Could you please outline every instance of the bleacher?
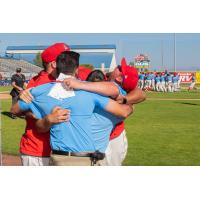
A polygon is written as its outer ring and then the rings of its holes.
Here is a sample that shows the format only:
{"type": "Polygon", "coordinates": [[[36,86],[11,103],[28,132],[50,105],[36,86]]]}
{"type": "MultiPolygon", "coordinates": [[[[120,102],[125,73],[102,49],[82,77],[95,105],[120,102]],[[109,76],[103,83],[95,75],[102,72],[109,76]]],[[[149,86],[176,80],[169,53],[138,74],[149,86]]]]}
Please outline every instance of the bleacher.
{"type": "Polygon", "coordinates": [[[42,70],[41,69],[41,68],[33,64],[23,60],[12,59],[4,58],[0,58],[0,71],[9,72],[15,72],[18,67],[22,68],[22,72],[25,73],[37,73],[42,70]]]}
{"type": "Polygon", "coordinates": [[[41,68],[35,65],[24,60],[20,60],[8,58],[4,58],[0,57],[0,74],[2,75],[3,79],[0,84],[1,85],[9,85],[10,83],[11,76],[16,73],[16,68],[20,68],[19,67],[22,69],[22,73],[25,75],[26,79],[26,80],[30,80],[30,78],[31,78],[37,74],[42,70],[41,68]]]}

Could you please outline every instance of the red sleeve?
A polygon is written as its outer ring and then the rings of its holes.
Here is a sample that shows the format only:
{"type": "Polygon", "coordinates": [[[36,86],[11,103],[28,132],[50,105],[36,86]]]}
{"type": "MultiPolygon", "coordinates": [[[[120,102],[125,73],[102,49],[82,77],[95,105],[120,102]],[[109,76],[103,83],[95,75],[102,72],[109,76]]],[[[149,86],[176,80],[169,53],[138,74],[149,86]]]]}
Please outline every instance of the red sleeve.
{"type": "Polygon", "coordinates": [[[110,136],[110,140],[111,140],[119,136],[123,131],[125,129],[124,122],[121,122],[117,124],[113,130],[110,136]]]}
{"type": "Polygon", "coordinates": [[[35,81],[33,77],[29,82],[27,86],[27,89],[33,87],[35,87],[35,81]]]}

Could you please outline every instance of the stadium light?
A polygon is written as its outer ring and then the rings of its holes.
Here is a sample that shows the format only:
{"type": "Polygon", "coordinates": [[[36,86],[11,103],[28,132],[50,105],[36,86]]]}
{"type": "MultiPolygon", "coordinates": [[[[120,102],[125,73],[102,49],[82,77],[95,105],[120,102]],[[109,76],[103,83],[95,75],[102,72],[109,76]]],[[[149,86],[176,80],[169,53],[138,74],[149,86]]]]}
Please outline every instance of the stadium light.
{"type": "Polygon", "coordinates": [[[174,72],[176,72],[176,33],[174,33],[174,72]]]}
{"type": "Polygon", "coordinates": [[[161,57],[162,69],[164,66],[164,53],[163,44],[163,40],[161,40],[161,57]]]}

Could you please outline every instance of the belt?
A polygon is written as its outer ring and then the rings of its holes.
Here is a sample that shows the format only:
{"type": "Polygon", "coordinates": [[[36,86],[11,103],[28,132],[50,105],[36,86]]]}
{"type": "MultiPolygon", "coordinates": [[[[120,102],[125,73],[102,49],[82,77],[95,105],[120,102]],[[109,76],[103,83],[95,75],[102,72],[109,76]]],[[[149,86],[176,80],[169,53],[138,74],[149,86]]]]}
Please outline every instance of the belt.
{"type": "Polygon", "coordinates": [[[53,155],[54,154],[61,155],[71,156],[82,157],[91,157],[91,154],[93,153],[83,152],[68,152],[57,150],[52,150],[53,155]]]}
{"type": "Polygon", "coordinates": [[[68,152],[57,150],[52,150],[53,155],[54,154],[61,155],[71,156],[80,157],[89,157],[93,159],[99,160],[103,160],[105,156],[105,153],[102,153],[98,151],[92,152],[68,152]]]}

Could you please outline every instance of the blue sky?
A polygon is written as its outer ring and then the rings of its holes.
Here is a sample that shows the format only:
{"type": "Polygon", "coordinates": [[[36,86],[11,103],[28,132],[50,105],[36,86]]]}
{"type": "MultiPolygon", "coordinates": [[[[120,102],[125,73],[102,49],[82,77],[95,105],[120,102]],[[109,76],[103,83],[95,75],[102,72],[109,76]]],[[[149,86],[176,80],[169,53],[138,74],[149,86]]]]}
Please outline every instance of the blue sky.
{"type": "MultiPolygon", "coordinates": [[[[174,69],[174,33],[126,33],[122,34],[112,33],[107,34],[101,33],[93,33],[89,34],[85,33],[65,33],[51,34],[45,33],[39,34],[35,34],[30,33],[24,34],[19,33],[17,34],[11,33],[13,34],[0,33],[0,54],[3,55],[7,46],[14,45],[47,45],[51,44],[55,42],[64,42],[68,44],[115,44],[117,48],[116,54],[118,64],[122,56],[124,56],[127,58],[128,62],[132,61],[135,56],[140,53],[148,54],[151,61],[151,65],[153,70],[158,69],[162,66],[162,54],[163,56],[163,63],[166,69],[174,69]]],[[[176,36],[176,64],[177,70],[193,70],[200,69],[200,33],[187,33],[183,34],[179,33],[176,36]]]]}

